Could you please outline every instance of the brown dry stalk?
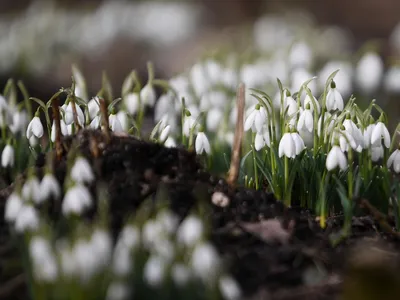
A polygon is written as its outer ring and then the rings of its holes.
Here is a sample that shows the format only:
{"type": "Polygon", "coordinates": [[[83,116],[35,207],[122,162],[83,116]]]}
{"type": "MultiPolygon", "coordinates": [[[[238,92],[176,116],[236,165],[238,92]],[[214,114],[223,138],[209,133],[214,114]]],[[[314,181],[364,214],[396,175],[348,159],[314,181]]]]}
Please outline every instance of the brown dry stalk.
{"type": "Polygon", "coordinates": [[[71,101],[71,105],[72,109],[74,122],[76,130],[77,133],[79,131],[81,127],[80,128],[78,117],[76,108],[76,104],[73,98],[71,101]]]}
{"type": "Polygon", "coordinates": [[[56,97],[52,100],[51,107],[52,105],[53,120],[55,123],[55,142],[56,156],[57,160],[60,160],[63,152],[63,149],[61,141],[61,131],[60,116],[59,101],[58,97],[56,97]]]}
{"type": "Polygon", "coordinates": [[[105,100],[102,98],[99,99],[99,100],[101,115],[101,123],[102,129],[106,137],[107,143],[110,142],[111,138],[109,125],[108,112],[107,106],[105,100]]]}
{"type": "Polygon", "coordinates": [[[242,141],[243,137],[244,127],[244,119],[245,97],[245,87],[244,83],[241,83],[238,88],[237,93],[237,118],[234,139],[234,143],[232,151],[230,167],[228,174],[227,182],[231,187],[235,187],[239,174],[240,162],[242,141]]]}

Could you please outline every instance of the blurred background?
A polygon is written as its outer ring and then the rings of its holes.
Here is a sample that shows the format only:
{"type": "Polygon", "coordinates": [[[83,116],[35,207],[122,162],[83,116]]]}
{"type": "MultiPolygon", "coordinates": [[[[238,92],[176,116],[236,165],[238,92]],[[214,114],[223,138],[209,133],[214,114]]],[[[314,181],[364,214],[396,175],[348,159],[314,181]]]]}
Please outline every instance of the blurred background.
{"type": "MultiPolygon", "coordinates": [[[[4,85],[8,78],[22,79],[28,88],[30,94],[44,99],[48,98],[62,86],[71,86],[71,65],[76,62],[86,78],[89,95],[93,95],[100,89],[103,70],[107,71],[113,87],[119,90],[124,79],[132,69],[136,69],[142,78],[146,81],[146,62],[151,59],[156,68],[156,78],[169,78],[187,69],[201,57],[218,49],[248,53],[249,48],[270,53],[302,40],[308,45],[282,55],[290,60],[303,59],[312,51],[312,59],[309,63],[310,74],[317,74],[328,61],[339,59],[350,63],[355,69],[364,52],[372,49],[381,59],[382,70],[377,87],[366,93],[370,100],[374,97],[382,98],[383,103],[396,99],[400,89],[400,71],[398,64],[400,53],[400,1],[396,0],[292,0],[257,1],[243,0],[156,1],[82,0],[13,0],[0,0],[0,81],[4,85]]],[[[355,72],[349,72],[350,82],[354,83],[355,72]]],[[[358,86],[343,87],[351,91],[358,86]]]]}

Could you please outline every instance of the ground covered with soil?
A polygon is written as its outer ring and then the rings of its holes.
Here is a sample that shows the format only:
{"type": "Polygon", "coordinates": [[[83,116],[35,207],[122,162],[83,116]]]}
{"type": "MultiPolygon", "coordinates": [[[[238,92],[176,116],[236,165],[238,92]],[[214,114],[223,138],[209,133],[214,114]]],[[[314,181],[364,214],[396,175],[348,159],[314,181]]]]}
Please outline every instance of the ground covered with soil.
{"type": "MultiPolygon", "coordinates": [[[[108,188],[110,204],[110,215],[114,235],[118,233],[127,215],[135,211],[144,200],[154,195],[161,186],[167,191],[170,207],[182,220],[197,203],[203,203],[205,217],[211,228],[211,240],[216,246],[227,266],[242,288],[246,299],[339,299],[345,290],[346,299],[360,299],[349,295],[357,288],[359,276],[354,274],[372,274],[359,280],[363,284],[372,278],[373,283],[380,277],[394,280],[382,280],[388,286],[387,291],[393,286],[399,286],[398,272],[400,264],[400,243],[396,234],[381,229],[382,223],[368,211],[362,216],[353,219],[352,235],[334,248],[331,243],[332,233],[339,232],[342,225],[341,216],[328,219],[327,228],[323,231],[310,211],[298,208],[286,208],[269,193],[238,187],[230,187],[224,179],[206,173],[195,154],[179,148],[166,148],[160,145],[141,141],[132,137],[112,135],[109,142],[101,132],[84,130],[74,136],[63,139],[64,152],[59,161],[54,162],[57,177],[62,183],[66,174],[66,159],[71,145],[76,145],[81,153],[89,159],[92,164],[99,182],[104,182],[108,188]],[[223,207],[213,204],[211,199],[214,192],[222,192],[229,200],[229,204],[223,207]]],[[[2,219],[0,238],[0,299],[23,299],[24,278],[21,274],[3,269],[4,263],[16,252],[11,242],[5,224],[2,219]]],[[[4,204],[13,187],[0,191],[0,215],[4,216],[4,204]]],[[[43,169],[45,160],[42,155],[37,161],[38,172],[43,169]]],[[[60,213],[60,207],[53,206],[50,212],[55,219],[60,213]]],[[[380,299],[395,299],[389,295],[380,299]]]]}

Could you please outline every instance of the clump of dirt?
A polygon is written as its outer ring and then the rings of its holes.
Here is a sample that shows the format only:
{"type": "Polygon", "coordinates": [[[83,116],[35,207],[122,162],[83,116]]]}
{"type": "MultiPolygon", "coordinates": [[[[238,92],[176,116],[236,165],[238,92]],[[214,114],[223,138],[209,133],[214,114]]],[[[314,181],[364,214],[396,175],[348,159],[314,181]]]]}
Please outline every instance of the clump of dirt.
{"type": "MultiPolygon", "coordinates": [[[[54,160],[54,170],[59,181],[63,184],[67,171],[68,154],[72,151],[83,155],[91,162],[98,182],[104,183],[107,188],[110,205],[110,216],[113,232],[116,236],[127,217],[136,211],[142,202],[149,197],[154,197],[161,186],[167,192],[171,209],[183,220],[194,206],[201,202],[211,229],[211,238],[228,267],[243,289],[246,299],[335,299],[342,293],[343,281],[347,268],[352,265],[352,248],[361,241],[369,240],[369,246],[379,248],[383,244],[392,256],[392,265],[400,266],[400,244],[397,237],[380,232],[378,223],[368,215],[353,219],[352,235],[335,247],[331,246],[330,237],[332,233],[341,229],[342,222],[340,217],[328,219],[328,228],[322,231],[311,212],[298,208],[287,208],[270,193],[239,187],[230,187],[223,178],[219,178],[205,171],[195,154],[182,148],[167,148],[160,145],[139,140],[133,137],[112,135],[109,141],[101,131],[82,130],[75,136],[63,138],[64,153],[58,160],[54,160]],[[215,205],[211,200],[217,191],[219,197],[224,197],[224,205],[215,205]]],[[[21,292],[24,281],[19,274],[12,274],[15,277],[5,276],[0,264],[0,300],[5,295],[14,299],[18,296],[22,299],[21,292]]],[[[14,252],[5,223],[1,219],[0,252],[0,262],[6,260],[14,252]]],[[[12,186],[0,192],[0,214],[4,216],[4,203],[12,190],[12,186]]],[[[41,176],[46,159],[42,156],[37,161],[38,175],[41,176]]],[[[60,204],[51,207],[50,214],[54,219],[60,215],[60,204]]],[[[86,216],[90,218],[95,209],[86,216]]],[[[93,185],[92,192],[97,193],[93,185]]]]}

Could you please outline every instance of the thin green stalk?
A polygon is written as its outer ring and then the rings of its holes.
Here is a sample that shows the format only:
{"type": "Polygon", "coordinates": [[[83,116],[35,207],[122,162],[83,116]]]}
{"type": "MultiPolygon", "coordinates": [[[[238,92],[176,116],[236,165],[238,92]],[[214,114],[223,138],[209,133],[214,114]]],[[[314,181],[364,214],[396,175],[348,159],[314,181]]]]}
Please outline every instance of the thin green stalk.
{"type": "Polygon", "coordinates": [[[349,170],[348,173],[348,197],[349,201],[351,201],[353,197],[353,151],[349,146],[348,157],[349,170]]]}
{"type": "Polygon", "coordinates": [[[256,133],[252,133],[252,142],[251,147],[253,159],[254,175],[255,181],[255,185],[257,191],[259,188],[258,172],[256,160],[256,152],[254,148],[255,134],[256,133]]]}
{"type": "Polygon", "coordinates": [[[284,198],[284,203],[286,206],[290,206],[291,204],[290,194],[289,185],[289,159],[286,155],[284,158],[284,198]]]}

